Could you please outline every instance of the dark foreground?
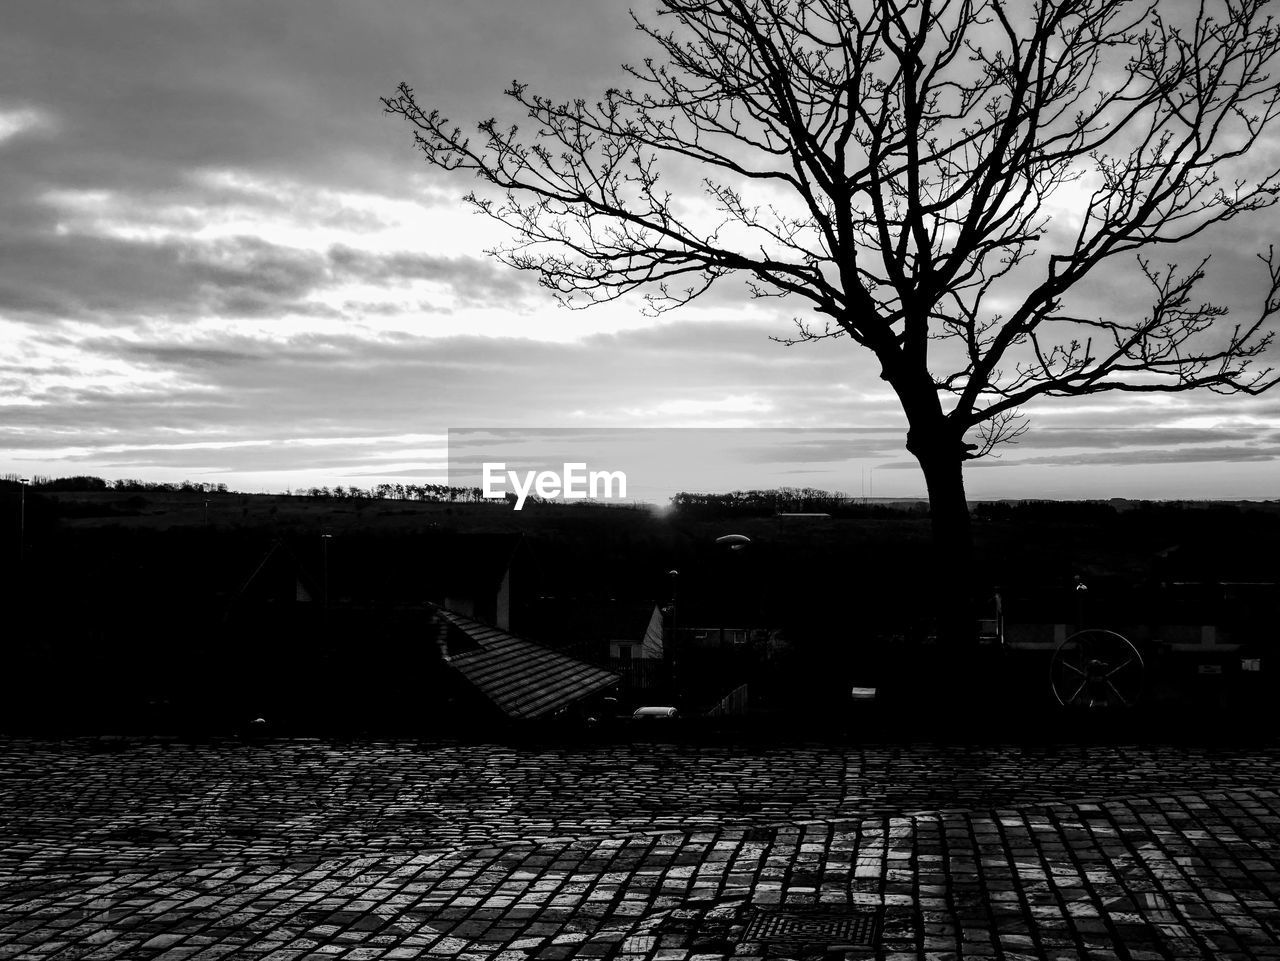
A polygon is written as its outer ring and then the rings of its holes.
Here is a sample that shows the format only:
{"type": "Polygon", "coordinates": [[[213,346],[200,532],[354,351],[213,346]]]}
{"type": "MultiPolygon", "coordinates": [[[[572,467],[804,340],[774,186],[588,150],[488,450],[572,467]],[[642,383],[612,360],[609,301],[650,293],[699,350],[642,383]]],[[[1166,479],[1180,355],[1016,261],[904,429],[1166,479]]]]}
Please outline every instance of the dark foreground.
{"type": "Polygon", "coordinates": [[[1280,742],[1245,747],[1123,744],[1007,746],[599,743],[595,744],[303,741],[182,743],[84,739],[0,741],[0,958],[188,959],[619,958],[676,960],[773,957],[984,958],[1280,958],[1280,742]]]}

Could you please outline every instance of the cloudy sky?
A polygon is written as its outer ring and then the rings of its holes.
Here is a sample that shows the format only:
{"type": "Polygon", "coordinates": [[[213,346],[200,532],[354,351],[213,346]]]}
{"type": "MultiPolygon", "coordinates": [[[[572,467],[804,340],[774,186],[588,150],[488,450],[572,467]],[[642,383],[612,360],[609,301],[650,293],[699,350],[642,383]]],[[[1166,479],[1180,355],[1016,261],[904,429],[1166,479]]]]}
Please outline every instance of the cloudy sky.
{"type": "MultiPolygon", "coordinates": [[[[247,490],[442,480],[448,428],[654,427],[901,428],[902,417],[863,357],[846,341],[783,348],[768,337],[788,332],[788,311],[749,302],[734,288],[655,321],[634,302],[574,312],[559,308],[526,276],[506,269],[482,253],[503,236],[459,203],[470,184],[432,172],[415,154],[405,124],[383,114],[379,100],[403,80],[460,123],[500,113],[502,88],[515,77],[556,96],[595,95],[622,78],[618,66],[650,52],[614,0],[162,0],[7,0],[0,42],[0,474],[212,481],[247,490]]],[[[971,496],[1273,497],[1279,485],[1280,397],[1103,397],[1040,405],[1021,446],[968,472],[971,496]]],[[[744,439],[742,486],[761,486],[778,478],[856,493],[875,466],[875,494],[916,496],[924,488],[899,441],[861,447],[837,469],[796,447],[760,475],[758,444],[744,439]]],[[[1221,240],[1210,282],[1241,291],[1265,228],[1256,223],[1221,240]]],[[[706,487],[691,456],[686,488],[706,487]]]]}

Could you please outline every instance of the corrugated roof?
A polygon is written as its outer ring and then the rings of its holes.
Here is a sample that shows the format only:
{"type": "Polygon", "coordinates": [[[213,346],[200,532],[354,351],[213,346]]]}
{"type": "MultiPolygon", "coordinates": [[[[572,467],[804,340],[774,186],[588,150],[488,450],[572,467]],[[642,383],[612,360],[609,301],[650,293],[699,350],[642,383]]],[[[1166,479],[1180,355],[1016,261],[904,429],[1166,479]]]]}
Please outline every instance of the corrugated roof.
{"type": "Polygon", "coordinates": [[[449,611],[439,610],[439,617],[466,634],[479,647],[450,657],[447,661],[509,717],[529,719],[544,716],[619,683],[618,675],[533,642],[449,611]]]}

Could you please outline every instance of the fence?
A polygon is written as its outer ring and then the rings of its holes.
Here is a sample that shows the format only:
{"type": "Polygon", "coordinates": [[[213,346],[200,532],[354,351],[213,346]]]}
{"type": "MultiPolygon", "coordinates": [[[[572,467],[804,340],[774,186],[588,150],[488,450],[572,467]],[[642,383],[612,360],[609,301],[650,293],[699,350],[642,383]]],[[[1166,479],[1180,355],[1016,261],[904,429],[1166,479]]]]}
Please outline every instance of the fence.
{"type": "Polygon", "coordinates": [[[749,696],[747,683],[743,683],[731,691],[707,712],[707,716],[718,717],[745,715],[747,711],[749,696]]]}

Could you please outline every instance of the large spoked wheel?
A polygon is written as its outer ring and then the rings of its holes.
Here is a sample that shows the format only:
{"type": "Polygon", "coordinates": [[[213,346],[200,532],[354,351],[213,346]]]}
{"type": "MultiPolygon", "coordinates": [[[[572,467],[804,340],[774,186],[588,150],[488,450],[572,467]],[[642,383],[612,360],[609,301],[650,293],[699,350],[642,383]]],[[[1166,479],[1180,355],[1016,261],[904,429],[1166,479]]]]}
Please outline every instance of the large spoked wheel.
{"type": "Polygon", "coordinates": [[[1127,639],[1113,630],[1089,629],[1077,633],[1064,640],[1055,651],[1050,666],[1050,677],[1053,693],[1060,704],[1066,707],[1096,709],[1134,706],[1141,697],[1145,667],[1140,651],[1127,639]]]}

